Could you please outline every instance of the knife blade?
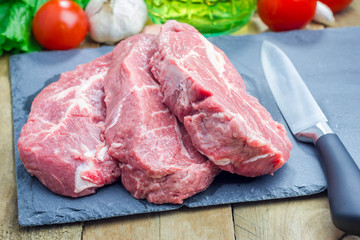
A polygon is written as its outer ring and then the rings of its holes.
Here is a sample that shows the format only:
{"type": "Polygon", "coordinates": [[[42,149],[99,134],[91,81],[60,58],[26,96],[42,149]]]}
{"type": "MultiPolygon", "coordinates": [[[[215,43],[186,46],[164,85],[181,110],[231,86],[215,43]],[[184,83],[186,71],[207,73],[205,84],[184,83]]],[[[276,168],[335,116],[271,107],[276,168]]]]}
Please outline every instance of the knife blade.
{"type": "Polygon", "coordinates": [[[292,62],[282,50],[268,41],[264,41],[261,48],[261,60],[264,73],[270,89],[277,104],[291,131],[299,141],[314,143],[320,154],[327,183],[328,196],[332,220],[335,226],[341,230],[350,234],[360,235],[360,172],[359,168],[339,138],[332,130],[325,115],[308,89],[292,62]]]}

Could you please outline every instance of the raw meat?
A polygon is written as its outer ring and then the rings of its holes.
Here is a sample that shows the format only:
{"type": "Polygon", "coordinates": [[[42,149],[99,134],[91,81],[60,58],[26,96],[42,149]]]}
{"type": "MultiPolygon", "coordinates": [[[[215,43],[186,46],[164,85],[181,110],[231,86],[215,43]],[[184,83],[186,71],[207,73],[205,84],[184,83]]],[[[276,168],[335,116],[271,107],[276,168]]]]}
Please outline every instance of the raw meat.
{"type": "Polygon", "coordinates": [[[94,193],[97,188],[115,181],[120,177],[120,168],[118,162],[107,153],[108,147],[103,135],[106,111],[104,100],[104,95],[102,82],[108,70],[112,54],[107,54],[87,64],[78,66],[74,71],[63,73],[58,81],[51,84],[42,90],[34,100],[28,120],[21,131],[21,135],[18,141],[18,147],[21,160],[29,173],[36,176],[42,183],[55,193],[72,197],[78,197],[94,193]]]}
{"type": "Polygon", "coordinates": [[[174,21],[168,21],[163,26],[155,42],[157,50],[150,62],[151,70],[156,80],[160,83],[165,103],[184,125],[190,136],[195,147],[222,169],[227,171],[245,176],[252,177],[270,173],[271,174],[285,163],[289,157],[292,146],[282,125],[274,121],[264,107],[253,97],[246,93],[245,85],[241,77],[222,51],[212,44],[192,26],[174,21]]]}
{"type": "Polygon", "coordinates": [[[147,198],[149,202],[158,204],[165,203],[181,204],[184,199],[206,189],[212,182],[219,169],[198,152],[192,145],[189,136],[183,126],[162,102],[162,96],[158,83],[154,80],[149,68],[149,60],[153,53],[152,44],[154,36],[142,34],[124,40],[117,45],[113,52],[113,60],[108,73],[104,81],[104,88],[106,95],[105,101],[107,109],[107,114],[105,128],[105,136],[110,145],[109,154],[120,160],[122,172],[121,180],[126,189],[136,198],[141,199],[147,198]]]}

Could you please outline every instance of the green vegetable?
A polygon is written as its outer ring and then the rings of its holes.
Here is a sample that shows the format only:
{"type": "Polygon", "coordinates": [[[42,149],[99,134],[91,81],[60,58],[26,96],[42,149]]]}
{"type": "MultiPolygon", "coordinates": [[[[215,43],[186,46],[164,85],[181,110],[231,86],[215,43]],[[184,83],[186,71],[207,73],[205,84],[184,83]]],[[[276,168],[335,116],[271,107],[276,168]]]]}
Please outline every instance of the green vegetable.
{"type": "Polygon", "coordinates": [[[79,4],[79,6],[83,8],[84,9],[87,5],[90,0],[74,0],[75,2],[79,4]]]}
{"type": "MultiPolygon", "coordinates": [[[[47,0],[0,0],[0,57],[5,50],[6,52],[11,51],[12,53],[23,52],[27,52],[38,51],[42,49],[40,45],[36,41],[31,32],[32,26],[32,20],[36,12],[47,0]]],[[[89,1],[90,0],[73,0],[76,2],[84,9],[89,1]]]]}

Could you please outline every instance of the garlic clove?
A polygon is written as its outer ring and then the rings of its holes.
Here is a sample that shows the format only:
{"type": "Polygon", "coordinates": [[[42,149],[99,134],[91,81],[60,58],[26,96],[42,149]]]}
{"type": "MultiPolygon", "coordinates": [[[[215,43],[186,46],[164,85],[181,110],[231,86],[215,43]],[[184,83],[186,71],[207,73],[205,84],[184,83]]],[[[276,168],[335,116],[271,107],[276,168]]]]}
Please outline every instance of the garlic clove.
{"type": "Polygon", "coordinates": [[[329,26],[333,26],[335,24],[335,20],[334,15],[330,8],[326,5],[323,3],[319,1],[317,1],[316,7],[316,11],[314,16],[313,21],[329,26]]]}

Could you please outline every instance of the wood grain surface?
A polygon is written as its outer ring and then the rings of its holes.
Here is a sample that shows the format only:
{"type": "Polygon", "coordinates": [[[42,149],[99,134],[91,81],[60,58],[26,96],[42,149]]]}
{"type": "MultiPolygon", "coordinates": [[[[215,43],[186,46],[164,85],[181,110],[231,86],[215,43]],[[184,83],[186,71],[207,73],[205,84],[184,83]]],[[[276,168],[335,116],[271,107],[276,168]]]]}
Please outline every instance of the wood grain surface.
{"type": "MultiPolygon", "coordinates": [[[[0,204],[0,220],[1,226],[0,239],[81,239],[86,240],[91,239],[158,240],[212,239],[217,240],[250,239],[262,239],[266,240],[281,239],[299,239],[333,240],[337,239],[348,240],[360,240],[360,237],[347,235],[334,227],[331,221],[326,193],[319,194],[314,196],[252,203],[245,203],[193,209],[182,208],[182,209],[168,212],[139,215],[79,223],[34,227],[20,227],[17,218],[17,202],[14,155],[12,113],[9,68],[9,55],[0,57],[0,204]]],[[[336,27],[355,26],[360,26],[360,0],[354,0],[350,7],[336,15],[336,27]]],[[[250,23],[236,34],[256,34],[267,30],[266,26],[262,23],[259,17],[255,14],[250,23]]],[[[98,47],[97,43],[87,39],[80,47],[98,47]]],[[[320,29],[325,27],[321,24],[311,23],[306,29],[320,29]]]]}

